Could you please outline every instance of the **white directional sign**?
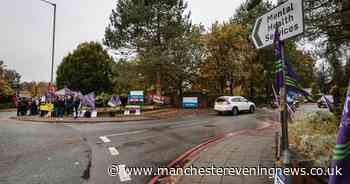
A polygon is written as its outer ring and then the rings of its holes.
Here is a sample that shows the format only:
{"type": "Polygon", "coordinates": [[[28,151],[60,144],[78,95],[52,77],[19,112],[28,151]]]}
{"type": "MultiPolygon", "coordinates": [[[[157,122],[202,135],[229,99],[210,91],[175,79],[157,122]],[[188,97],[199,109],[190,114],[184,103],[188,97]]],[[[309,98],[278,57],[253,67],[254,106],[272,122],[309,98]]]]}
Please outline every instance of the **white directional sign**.
{"type": "Polygon", "coordinates": [[[304,32],[303,11],[303,0],[287,0],[287,1],[273,9],[269,12],[258,18],[256,21],[253,32],[252,37],[255,47],[258,49],[274,44],[274,36],[277,27],[280,34],[280,39],[283,40],[293,37],[300,34],[304,32]]]}

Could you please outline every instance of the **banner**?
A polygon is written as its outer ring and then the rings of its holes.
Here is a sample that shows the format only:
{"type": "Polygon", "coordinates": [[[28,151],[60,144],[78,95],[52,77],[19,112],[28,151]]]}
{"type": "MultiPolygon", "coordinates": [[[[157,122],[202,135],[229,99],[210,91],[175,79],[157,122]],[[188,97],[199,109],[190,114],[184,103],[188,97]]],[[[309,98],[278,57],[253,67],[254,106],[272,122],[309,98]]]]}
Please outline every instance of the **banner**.
{"type": "Polygon", "coordinates": [[[121,105],[121,101],[119,97],[120,96],[112,96],[109,102],[108,103],[109,106],[111,107],[115,107],[119,105],[121,105]]]}
{"type": "Polygon", "coordinates": [[[343,175],[334,175],[330,176],[329,184],[349,184],[350,182],[350,81],[349,83],[348,90],[341,119],[340,129],[339,129],[337,141],[333,152],[333,158],[332,167],[333,169],[340,168],[341,168],[342,173],[341,174],[343,175]]]}
{"type": "Polygon", "coordinates": [[[86,95],[81,95],[80,98],[81,104],[92,108],[93,109],[95,109],[95,95],[92,91],[92,93],[90,93],[86,95]]]}

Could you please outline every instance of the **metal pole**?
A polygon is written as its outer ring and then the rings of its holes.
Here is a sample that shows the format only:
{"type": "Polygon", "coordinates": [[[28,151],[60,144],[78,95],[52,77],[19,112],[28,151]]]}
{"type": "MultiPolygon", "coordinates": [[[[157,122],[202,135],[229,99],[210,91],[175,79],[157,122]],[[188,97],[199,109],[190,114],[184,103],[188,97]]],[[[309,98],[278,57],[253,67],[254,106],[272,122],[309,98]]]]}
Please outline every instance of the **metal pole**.
{"type": "Polygon", "coordinates": [[[55,49],[55,40],[56,24],[56,4],[51,2],[47,0],[39,0],[41,1],[48,4],[52,5],[54,7],[53,24],[53,29],[52,46],[52,54],[51,58],[52,56],[51,67],[51,72],[50,83],[53,84],[53,75],[54,65],[55,49]]]}
{"type": "Polygon", "coordinates": [[[51,84],[53,84],[53,79],[54,65],[55,49],[55,40],[56,24],[56,4],[51,4],[54,6],[54,10],[53,25],[53,35],[52,42],[53,40],[52,47],[52,56],[51,71],[51,84]]]}
{"type": "MultiPolygon", "coordinates": [[[[281,44],[281,58],[282,62],[283,80],[283,84],[280,90],[281,94],[281,101],[280,99],[281,104],[279,105],[281,105],[280,109],[281,109],[280,115],[282,128],[282,159],[284,167],[290,167],[291,165],[291,155],[289,150],[288,131],[288,121],[287,100],[287,93],[288,93],[286,85],[286,77],[287,73],[286,68],[286,62],[284,48],[284,42],[280,40],[281,44]]],[[[292,177],[288,176],[287,184],[288,183],[292,183],[292,177]]],[[[287,0],[278,0],[278,4],[282,4],[287,0]]]]}
{"type": "Polygon", "coordinates": [[[281,57],[283,72],[283,84],[280,90],[281,94],[281,101],[280,99],[281,106],[280,110],[281,110],[280,114],[282,129],[282,147],[284,163],[288,164],[289,163],[289,159],[285,157],[288,155],[285,155],[289,148],[288,133],[288,120],[287,101],[287,96],[286,77],[286,68],[285,59],[284,46],[284,42],[282,41],[281,53],[281,57]]]}

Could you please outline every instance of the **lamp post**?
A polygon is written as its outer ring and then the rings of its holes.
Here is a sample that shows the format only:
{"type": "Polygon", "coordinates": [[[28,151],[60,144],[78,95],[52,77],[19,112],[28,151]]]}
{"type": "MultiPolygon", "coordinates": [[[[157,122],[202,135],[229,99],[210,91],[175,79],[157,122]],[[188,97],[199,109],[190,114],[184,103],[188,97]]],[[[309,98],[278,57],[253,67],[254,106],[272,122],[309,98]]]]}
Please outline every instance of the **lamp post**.
{"type": "Polygon", "coordinates": [[[52,58],[51,65],[51,74],[50,83],[53,84],[53,75],[54,65],[55,49],[55,40],[56,24],[56,4],[46,0],[39,0],[53,6],[54,10],[53,21],[53,27],[52,44],[52,53],[51,60],[52,58]]]}

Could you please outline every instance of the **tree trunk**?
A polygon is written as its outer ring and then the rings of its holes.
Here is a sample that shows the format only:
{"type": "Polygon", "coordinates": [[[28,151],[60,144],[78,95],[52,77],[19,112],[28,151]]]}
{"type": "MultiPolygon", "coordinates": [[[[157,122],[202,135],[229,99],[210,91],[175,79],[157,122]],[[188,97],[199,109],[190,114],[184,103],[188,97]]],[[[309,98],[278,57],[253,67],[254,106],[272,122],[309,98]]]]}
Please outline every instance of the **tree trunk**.
{"type": "Polygon", "coordinates": [[[346,33],[349,37],[350,31],[350,18],[349,20],[350,14],[350,1],[348,0],[342,0],[342,22],[344,26],[346,33]]]}
{"type": "Polygon", "coordinates": [[[178,107],[181,108],[182,103],[183,91],[182,86],[181,84],[178,88],[179,93],[179,97],[177,98],[179,98],[178,103],[179,101],[178,107]]]}
{"type": "Polygon", "coordinates": [[[250,96],[251,98],[255,96],[254,91],[254,85],[252,79],[250,82],[250,96]]]}

